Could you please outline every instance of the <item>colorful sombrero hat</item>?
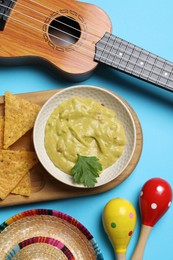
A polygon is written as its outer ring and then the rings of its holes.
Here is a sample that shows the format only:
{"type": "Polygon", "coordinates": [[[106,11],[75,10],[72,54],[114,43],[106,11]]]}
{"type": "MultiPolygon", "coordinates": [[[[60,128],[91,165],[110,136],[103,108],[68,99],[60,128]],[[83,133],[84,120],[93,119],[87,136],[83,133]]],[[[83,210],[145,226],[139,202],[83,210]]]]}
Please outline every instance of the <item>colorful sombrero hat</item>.
{"type": "Polygon", "coordinates": [[[38,209],[34,210],[31,210],[20,213],[10,218],[0,225],[0,259],[4,259],[8,260],[13,259],[17,260],[28,259],[45,259],[80,260],[103,260],[103,256],[98,246],[90,232],[79,222],[75,219],[68,215],[58,211],[45,209],[38,209]]]}

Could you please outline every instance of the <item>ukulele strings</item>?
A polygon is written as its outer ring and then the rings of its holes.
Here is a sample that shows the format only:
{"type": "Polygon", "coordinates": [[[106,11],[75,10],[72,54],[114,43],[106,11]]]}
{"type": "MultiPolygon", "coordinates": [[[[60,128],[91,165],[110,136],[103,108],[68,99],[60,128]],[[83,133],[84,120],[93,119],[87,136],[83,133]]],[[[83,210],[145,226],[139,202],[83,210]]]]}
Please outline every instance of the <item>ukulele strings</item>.
{"type": "MultiPolygon", "coordinates": [[[[56,11],[39,3],[35,1],[31,0],[28,0],[31,2],[38,5],[39,6],[45,8],[47,10],[52,11],[50,12],[54,12],[56,11]]],[[[71,28],[77,31],[81,32],[82,31],[72,26],[70,26],[62,22],[61,23],[65,25],[66,25],[66,26],[71,28]]],[[[68,18],[70,20],[75,21],[75,19],[71,18],[73,17],[67,16],[66,15],[59,13],[61,12],[57,12],[57,13],[62,15],[64,17],[68,18]]],[[[23,5],[25,7],[40,14],[44,15],[44,14],[31,8],[27,7],[23,5]]],[[[87,27],[89,28],[98,33],[98,32],[94,26],[93,28],[91,25],[87,27]]],[[[101,37],[99,35],[91,34],[89,34],[99,38],[101,37]]],[[[11,1],[16,3],[15,0],[11,0],[11,1]]],[[[85,24],[81,22],[81,24],[85,25],[85,24]]],[[[23,4],[19,3],[17,3],[21,5],[23,4]]],[[[47,17],[46,14],[45,16],[47,17]]],[[[55,20],[58,22],[56,19],[55,20]]]]}
{"type": "MultiPolygon", "coordinates": [[[[110,47],[110,51],[108,51],[104,48],[102,48],[98,46],[97,48],[103,52],[108,54],[108,56],[106,59],[106,61],[112,61],[109,59],[111,51],[113,55],[117,54],[118,50],[119,52],[119,47],[117,48],[111,44],[109,44],[109,42],[102,40],[106,47],[110,47]],[[114,49],[116,52],[115,54],[113,51],[114,49]]],[[[162,66],[161,66],[154,64],[155,67],[159,69],[161,69],[162,77],[167,78],[168,74],[173,75],[173,71],[171,71],[171,74],[165,67],[165,63],[166,61],[164,58],[164,65],[162,66]]],[[[52,9],[41,4],[36,1],[32,0],[27,0],[29,1],[52,12],[54,12],[56,11],[52,9]]],[[[152,61],[151,63],[148,59],[147,61],[149,54],[150,56],[150,52],[148,52],[147,58],[146,60],[141,58],[141,60],[140,64],[142,63],[143,65],[147,63],[153,66],[152,61]]],[[[136,55],[132,52],[132,53],[128,52],[127,47],[129,43],[127,41],[127,44],[125,52],[129,55],[133,54],[133,57],[139,59],[139,56],[136,55]]],[[[78,29],[62,22],[60,22],[66,26],[71,28],[77,31],[81,32],[82,31],[78,29]]],[[[100,39],[100,36],[94,34],[88,33],[86,34],[91,35],[97,37],[97,41],[101,40],[100,39]]],[[[92,31],[98,32],[96,28],[90,25],[87,27],[93,30],[92,31]]],[[[73,21],[76,21],[71,17],[67,16],[63,14],[63,17],[65,17],[73,21]]],[[[125,62],[129,63],[129,59],[122,57],[121,57],[125,62]]],[[[131,64],[135,66],[136,66],[136,63],[131,61],[130,62],[131,64]]],[[[155,73],[158,77],[158,78],[160,77],[160,73],[156,72],[155,73]]],[[[119,54],[121,56],[124,54],[120,51],[119,54]]],[[[144,65],[140,74],[141,75],[144,69],[144,65]]],[[[160,56],[156,56],[156,61],[157,59],[160,56]]],[[[145,69],[150,72],[151,71],[146,68],[145,69]]],[[[55,22],[59,22],[61,21],[59,21],[55,19],[57,21],[55,22]]],[[[57,12],[57,13],[61,14],[58,12],[57,12]]],[[[72,37],[74,36],[72,35],[71,35],[72,37]]],[[[141,50],[143,50],[142,47],[141,50]]],[[[37,12],[39,13],[38,10],[37,12]]],[[[79,39],[78,36],[77,38],[79,39]]],[[[135,49],[135,44],[134,47],[135,49]]],[[[13,1],[15,0],[11,0],[13,1]]],[[[35,9],[34,11],[36,11],[35,9]]]]}
{"type": "MultiPolygon", "coordinates": [[[[18,19],[14,18],[11,17],[7,15],[0,12],[0,15],[4,15],[5,17],[9,17],[8,18],[17,22],[24,25],[25,26],[33,29],[42,33],[44,33],[44,31],[40,29],[39,29],[36,27],[28,24],[18,19]]],[[[91,51],[87,48],[85,48],[81,46],[76,46],[75,51],[90,58],[91,58],[91,54],[93,57],[93,52],[91,51]],[[86,55],[86,53],[78,51],[81,49],[82,49],[86,51],[87,52],[88,52],[88,55],[86,55]]],[[[65,44],[66,42],[69,46],[72,45],[72,42],[68,41],[53,34],[49,33],[46,33],[53,38],[57,39],[64,42],[65,44]]]]}
{"type": "MultiPolygon", "coordinates": [[[[11,0],[11,2],[16,3],[14,4],[19,5],[25,8],[35,12],[47,18],[47,15],[34,9],[17,2],[14,1],[16,0],[11,0]]],[[[59,20],[55,19],[56,22],[60,24],[65,25],[68,29],[68,27],[76,31],[80,32],[82,31],[78,29],[59,20]]],[[[75,36],[68,33],[50,25],[49,26],[49,27],[55,29],[55,30],[63,32],[64,34],[68,34],[68,35],[77,39],[78,39],[80,38],[76,37],[75,36]]],[[[32,17],[20,12],[16,10],[15,11],[17,12],[28,17],[41,23],[38,19],[32,17]]],[[[56,12],[54,11],[53,10],[46,7],[35,2],[30,0],[30,2],[32,2],[38,4],[38,6],[40,6],[46,8],[47,10],[51,10],[52,12],[56,12]]],[[[76,21],[73,18],[66,16],[63,14],[64,15],[60,15],[69,19],[69,20],[76,21]]],[[[11,10],[13,9],[9,7],[10,11],[11,10]]],[[[57,14],[60,14],[58,11],[57,14]]]]}
{"type": "MultiPolygon", "coordinates": [[[[40,32],[44,33],[44,31],[39,29],[38,28],[28,24],[18,19],[14,18],[13,18],[9,15],[4,14],[0,12],[0,14],[1,14],[7,17],[12,20],[16,20],[15,21],[20,23],[26,26],[36,30],[40,32]]],[[[48,35],[52,37],[70,45],[72,44],[70,41],[66,40],[48,32],[48,35]]],[[[33,17],[20,12],[14,9],[14,11],[12,8],[8,7],[9,9],[21,14],[34,20],[35,20],[43,25],[44,23],[41,22],[35,18],[33,18],[33,17]]],[[[93,51],[92,51],[87,48],[85,48],[81,46],[80,46],[74,50],[78,51],[81,55],[81,53],[79,50],[80,49],[82,49],[88,52],[88,54],[91,54],[92,58],[93,56],[93,51]]],[[[19,5],[21,5],[26,8],[38,13],[46,17],[47,17],[46,15],[35,10],[22,4],[18,3],[14,2],[16,1],[10,0],[13,2],[19,5]]],[[[67,34],[71,37],[74,38],[74,35],[68,33],[50,25],[49,26],[57,31],[64,32],[62,33],[67,34]]],[[[109,58],[110,52],[105,49],[98,46],[98,49],[103,52],[109,54],[106,60],[107,61],[109,61],[109,58]]],[[[107,46],[113,47],[107,42],[102,42],[106,44],[106,46],[107,46]]],[[[90,58],[90,55],[85,55],[87,54],[82,53],[82,54],[90,58]]],[[[70,26],[68,24],[62,23],[66,26],[68,27],[70,26]]],[[[114,49],[117,53],[118,48],[114,48],[114,49]]],[[[73,28],[75,31],[76,29],[76,28],[71,26],[69,27],[73,28]]],[[[123,58],[125,59],[123,60],[128,62],[128,59],[123,58]]],[[[0,6],[6,7],[2,4],[0,4],[0,6]]],[[[55,20],[58,22],[61,22],[57,20],[55,20]]],[[[92,35],[88,33],[86,33],[89,35],[92,35]]],[[[81,39],[77,37],[75,37],[78,39],[81,39]]],[[[31,1],[35,3],[34,1],[30,0],[31,1]]],[[[73,21],[75,20],[71,18],[73,21]]],[[[70,17],[65,16],[68,18],[70,17]]],[[[88,45],[89,47],[91,46],[89,45],[88,45]]],[[[114,52],[111,53],[114,54],[114,52]]],[[[81,32],[80,29],[79,31],[81,32]]],[[[100,38],[99,36],[99,38],[98,41],[100,38]]],[[[135,66],[135,63],[134,64],[135,66]]]]}
{"type": "MultiPolygon", "coordinates": [[[[67,35],[74,39],[80,40],[79,39],[81,38],[55,27],[51,25],[48,26],[56,31],[61,32],[67,35]]],[[[25,8],[35,12],[47,18],[47,15],[38,11],[34,9],[17,2],[16,2],[13,0],[10,1],[16,4],[22,6],[25,8]]],[[[42,24],[42,25],[45,24],[39,21],[39,20],[21,12],[12,8],[8,7],[9,10],[12,10],[23,15],[36,21],[42,24]]],[[[68,28],[70,28],[81,33],[82,31],[78,29],[63,22],[56,19],[55,20],[56,22],[64,25],[68,28]]],[[[47,34],[51,36],[52,37],[58,39],[70,45],[73,44],[69,41],[65,40],[64,39],[49,33],[47,34]]],[[[51,9],[39,4],[40,3],[38,3],[34,1],[30,0],[28,1],[32,2],[39,5],[37,6],[41,6],[48,9],[49,10],[53,12],[55,12],[55,11],[51,9]]],[[[87,31],[87,35],[90,35],[96,37],[98,42],[100,38],[101,37],[94,34],[88,33],[87,31]]],[[[24,24],[26,25],[28,25],[23,22],[14,18],[11,18],[10,15],[8,16],[4,14],[4,16],[8,17],[24,24]]],[[[60,15],[67,18],[70,20],[74,21],[76,20],[68,16],[62,14],[60,15]]],[[[99,47],[98,48],[102,51],[104,51],[105,50],[99,47]]],[[[6,7],[5,5],[1,4],[0,5],[1,6],[6,7]]],[[[88,51],[88,49],[86,48],[82,48],[84,49],[88,51]]],[[[91,51],[89,52],[93,54],[93,52],[91,51]]],[[[31,27],[34,29],[34,26],[31,27]]],[[[39,30],[36,28],[35,28],[35,29],[39,30]]],[[[86,40],[85,40],[86,42],[88,41],[86,40]]],[[[91,46],[89,45],[88,45],[89,47],[91,46]]],[[[1,14],[3,15],[2,12],[1,14]]],[[[90,28],[92,28],[91,26],[90,28]]],[[[92,43],[91,41],[90,43],[92,43]]]]}
{"type": "MultiPolygon", "coordinates": [[[[119,49],[120,48],[115,48],[115,47],[109,44],[109,42],[107,42],[101,41],[107,45],[108,46],[111,47],[111,51],[107,51],[107,50],[98,46],[98,49],[103,52],[108,54],[107,59],[106,57],[106,62],[112,62],[110,59],[109,61],[110,53],[112,54],[115,55],[119,49]],[[114,49],[116,52],[115,54],[113,51],[114,49]]],[[[90,58],[93,57],[93,51],[92,51],[87,48],[81,47],[83,46],[77,46],[79,47],[74,50],[76,51],[83,55],[84,55],[90,58]],[[88,52],[90,55],[86,55],[86,53],[82,53],[78,51],[81,49],[82,49],[88,52]]],[[[36,27],[35,27],[15,18],[9,17],[11,16],[0,12],[0,15],[3,15],[9,18],[10,19],[14,20],[17,22],[24,24],[26,26],[36,30],[40,32],[44,33],[44,31],[39,29],[36,27]]],[[[66,40],[48,32],[47,32],[50,37],[57,39],[66,43],[69,45],[73,44],[72,43],[72,42],[66,40]]],[[[50,25],[49,26],[49,27],[68,35],[73,38],[77,39],[81,39],[77,37],[60,29],[57,29],[57,28],[50,25]]],[[[44,14],[22,4],[18,3],[13,0],[10,0],[16,4],[21,5],[26,8],[38,13],[46,17],[48,16],[44,14]]],[[[162,70],[162,74],[164,71],[164,75],[162,77],[168,78],[167,77],[169,73],[165,68],[161,68],[160,66],[155,65],[155,67],[157,67],[162,70]]],[[[57,23],[60,23],[64,25],[80,32],[82,31],[74,27],[55,19],[57,23]]],[[[16,10],[13,10],[14,11],[19,13],[34,20],[43,24],[45,24],[34,18],[33,17],[20,12],[16,10]]],[[[52,11],[55,11],[42,5],[32,0],[28,0],[52,11]]],[[[96,40],[98,40],[101,38],[99,36],[88,33],[86,34],[94,36],[100,38],[96,40]]],[[[128,63],[129,61],[129,59],[127,58],[123,58],[123,62],[124,61],[128,63]]],[[[63,15],[62,16],[72,20],[75,21],[73,18],[63,15]]],[[[146,62],[150,64],[150,61],[143,60],[142,63],[146,63],[146,62]]],[[[130,61],[131,64],[135,66],[137,64],[134,62],[130,61]]],[[[161,76],[160,73],[156,72],[155,73],[158,77],[161,76]]],[[[134,54],[133,57],[138,59],[139,57],[134,54]]],[[[1,6],[6,7],[5,5],[1,4],[0,5],[1,6]]],[[[126,52],[127,54],[131,54],[132,53],[128,53],[127,49],[126,52]]],[[[144,65],[142,69],[141,74],[144,68],[144,65]]],[[[148,70],[149,72],[151,71],[146,68],[144,69],[148,70]]],[[[12,10],[9,6],[8,9],[12,10]]],[[[152,62],[151,65],[153,65],[152,62]]],[[[93,27],[88,27],[91,28],[93,27]]]]}
{"type": "MultiPolygon", "coordinates": [[[[48,26],[56,31],[61,32],[69,36],[78,40],[81,38],[76,36],[75,36],[67,32],[53,26],[50,25],[48,26]]],[[[47,15],[27,6],[24,5],[13,0],[10,0],[15,4],[23,6],[25,8],[47,17],[47,15]]],[[[4,14],[6,16],[16,21],[43,33],[43,31],[33,26],[27,24],[15,18],[13,18],[4,14]]],[[[48,35],[52,37],[70,45],[72,44],[70,41],[66,40],[48,32],[48,35]]],[[[27,15],[16,10],[11,9],[13,8],[8,7],[9,9],[21,14],[38,22],[44,24],[37,19],[32,17],[32,16],[27,15]]],[[[107,46],[105,47],[110,47],[113,55],[117,53],[118,50],[119,49],[114,47],[114,49],[116,52],[116,53],[113,52],[112,49],[113,46],[108,43],[110,42],[103,41],[102,39],[102,42],[107,46]]],[[[64,25],[73,29],[74,30],[81,32],[82,31],[74,27],[55,19],[56,22],[64,25]]],[[[108,54],[106,61],[110,61],[109,60],[110,51],[108,51],[105,49],[98,46],[97,48],[101,51],[108,54]]],[[[32,0],[28,0],[31,2],[32,2],[53,12],[55,12],[54,10],[44,6],[32,0]]],[[[89,50],[88,49],[81,46],[79,47],[92,55],[93,57],[93,51],[89,50]]],[[[100,36],[94,35],[90,33],[87,32],[88,35],[91,35],[99,38],[97,40],[98,42],[100,40],[100,36]]],[[[73,18],[63,15],[62,16],[74,21],[75,21],[73,18]]],[[[128,59],[123,58],[125,59],[123,60],[128,62],[128,59]]],[[[0,6],[6,7],[2,4],[0,4],[0,6]]],[[[88,28],[96,29],[91,27],[88,26],[88,28]]],[[[128,51],[125,52],[128,54],[128,51]]],[[[88,45],[89,47],[91,46],[89,45],[88,45]]],[[[89,55],[88,57],[90,57],[89,55]]]]}
{"type": "MultiPolygon", "coordinates": [[[[43,23],[39,20],[33,17],[23,13],[17,10],[14,10],[12,8],[8,7],[9,10],[13,10],[15,12],[20,14],[26,17],[30,18],[35,21],[42,24],[43,25],[45,24],[43,23]]],[[[80,39],[80,38],[67,32],[55,27],[51,25],[49,25],[49,27],[56,30],[57,31],[61,32],[74,38],[78,40],[80,39]]],[[[56,22],[59,23],[60,23],[66,26],[67,27],[71,27],[72,29],[76,29],[75,28],[64,23],[55,19],[56,22]]],[[[26,7],[26,8],[36,12],[46,17],[47,17],[46,15],[35,10],[28,7],[26,7]]],[[[0,5],[1,6],[5,7],[5,5],[1,4],[0,5]]],[[[19,5],[24,6],[25,8],[25,6],[19,3],[19,5]]],[[[14,2],[13,0],[10,1],[14,2]]],[[[10,18],[10,16],[7,17],[10,18]]],[[[81,32],[80,29],[79,31],[81,32]]]]}
{"type": "MultiPolygon", "coordinates": [[[[24,5],[13,0],[10,0],[14,3],[18,5],[20,5],[27,9],[28,9],[46,17],[47,17],[47,15],[27,6],[24,5]]],[[[49,27],[55,29],[53,30],[58,31],[70,36],[72,38],[79,40],[80,38],[60,29],[53,26],[49,25],[49,27]]],[[[62,41],[70,45],[73,44],[69,41],[65,40],[64,39],[49,33],[48,34],[48,35],[54,38],[62,41]]],[[[65,25],[68,29],[68,27],[73,29],[74,30],[81,32],[82,31],[61,21],[55,19],[56,22],[65,25]]],[[[105,49],[98,46],[97,47],[98,49],[103,52],[108,54],[108,56],[106,60],[109,61],[109,58],[110,52],[105,49]]],[[[32,2],[53,12],[55,12],[55,10],[51,9],[32,0],[28,0],[31,2],[32,2]]],[[[29,16],[16,10],[14,10],[14,11],[19,13],[36,21],[41,23],[40,21],[35,18],[34,18],[31,16],[29,16]]],[[[80,48],[88,52],[88,54],[91,54],[93,58],[93,49],[92,51],[87,48],[80,46],[80,48]]],[[[93,34],[87,32],[87,35],[90,35],[96,37],[98,42],[100,40],[100,36],[93,34]]],[[[111,51],[112,49],[112,45],[108,44],[110,43],[102,40],[102,42],[106,44],[107,47],[111,47],[111,51]]],[[[75,21],[74,19],[68,16],[66,16],[63,14],[60,15],[67,18],[70,20],[75,21]]],[[[34,29],[39,30],[40,32],[44,32],[41,30],[33,27],[33,26],[29,26],[32,27],[34,29]]],[[[89,26],[87,27],[90,28],[96,31],[97,30],[93,27],[89,26]]],[[[118,50],[119,49],[114,47],[114,49],[117,53],[118,50]]],[[[22,23],[26,25],[27,27],[27,24],[23,22],[20,23],[22,23]]],[[[0,6],[5,6],[1,4],[0,4],[0,6]]],[[[11,18],[12,19],[16,20],[17,21],[17,19],[11,18]]],[[[8,8],[11,10],[12,10],[12,8],[8,8]]],[[[91,57],[87,55],[85,55],[88,57],[91,57]]],[[[19,23],[20,21],[18,19],[18,21],[19,23]]],[[[88,45],[89,47],[92,45],[88,45]]],[[[85,40],[86,42],[88,41],[86,40],[85,40]]],[[[113,51],[112,53],[114,54],[113,51]]],[[[9,17],[10,19],[10,15],[9,17]]],[[[43,22],[42,24],[44,24],[43,22]]],[[[126,61],[128,61],[127,59],[126,61]]]]}

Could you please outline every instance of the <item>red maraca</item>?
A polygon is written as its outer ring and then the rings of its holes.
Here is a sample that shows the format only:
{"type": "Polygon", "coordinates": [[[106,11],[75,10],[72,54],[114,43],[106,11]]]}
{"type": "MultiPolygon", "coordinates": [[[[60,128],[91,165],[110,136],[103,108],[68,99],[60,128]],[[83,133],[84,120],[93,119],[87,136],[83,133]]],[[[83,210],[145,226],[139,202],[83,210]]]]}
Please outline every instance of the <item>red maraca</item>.
{"type": "Polygon", "coordinates": [[[147,239],[150,233],[152,228],[156,223],[170,207],[172,200],[172,190],[170,184],[166,181],[160,178],[152,178],[145,183],[141,191],[141,192],[139,200],[140,209],[142,217],[142,226],[140,235],[138,243],[134,253],[132,257],[132,260],[142,260],[143,255],[147,239]]]}

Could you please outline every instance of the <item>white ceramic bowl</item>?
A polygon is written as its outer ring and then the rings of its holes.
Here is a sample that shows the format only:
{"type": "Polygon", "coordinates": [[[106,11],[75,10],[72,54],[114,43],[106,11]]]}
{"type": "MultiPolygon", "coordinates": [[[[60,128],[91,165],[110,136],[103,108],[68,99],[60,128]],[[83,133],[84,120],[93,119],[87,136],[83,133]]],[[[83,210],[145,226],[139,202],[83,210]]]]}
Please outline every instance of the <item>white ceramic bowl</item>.
{"type": "Polygon", "coordinates": [[[44,167],[47,171],[49,173],[58,180],[66,184],[77,187],[86,188],[84,185],[75,183],[73,181],[73,177],[63,172],[54,165],[47,154],[44,144],[45,128],[48,119],[50,115],[57,106],[65,100],[73,96],[88,97],[93,98],[107,107],[113,110],[116,114],[118,119],[124,127],[126,138],[126,144],[125,149],[123,153],[119,159],[111,166],[103,171],[97,179],[97,184],[96,182],[95,187],[103,185],[111,181],[121,174],[128,165],[133,155],[135,149],[136,143],[136,132],[135,123],[132,116],[130,111],[125,103],[115,94],[109,91],[99,87],[83,85],[69,87],[58,92],[49,99],[47,101],[43,106],[40,111],[36,119],[34,127],[33,136],[34,146],[39,160],[44,167]]]}

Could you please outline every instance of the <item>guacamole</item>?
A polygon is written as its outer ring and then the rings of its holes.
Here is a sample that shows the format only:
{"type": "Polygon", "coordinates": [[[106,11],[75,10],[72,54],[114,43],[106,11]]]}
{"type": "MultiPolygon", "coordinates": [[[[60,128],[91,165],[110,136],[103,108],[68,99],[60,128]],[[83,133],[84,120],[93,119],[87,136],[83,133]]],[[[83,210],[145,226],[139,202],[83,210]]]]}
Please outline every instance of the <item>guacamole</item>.
{"type": "Polygon", "coordinates": [[[77,158],[77,154],[84,156],[96,156],[102,165],[103,170],[104,169],[110,166],[122,155],[126,141],[125,135],[123,127],[117,119],[115,112],[107,108],[92,98],[83,98],[75,96],[59,104],[50,116],[46,124],[45,131],[45,148],[49,157],[56,167],[57,167],[64,172],[70,174],[72,168],[76,162],[77,158]]]}

